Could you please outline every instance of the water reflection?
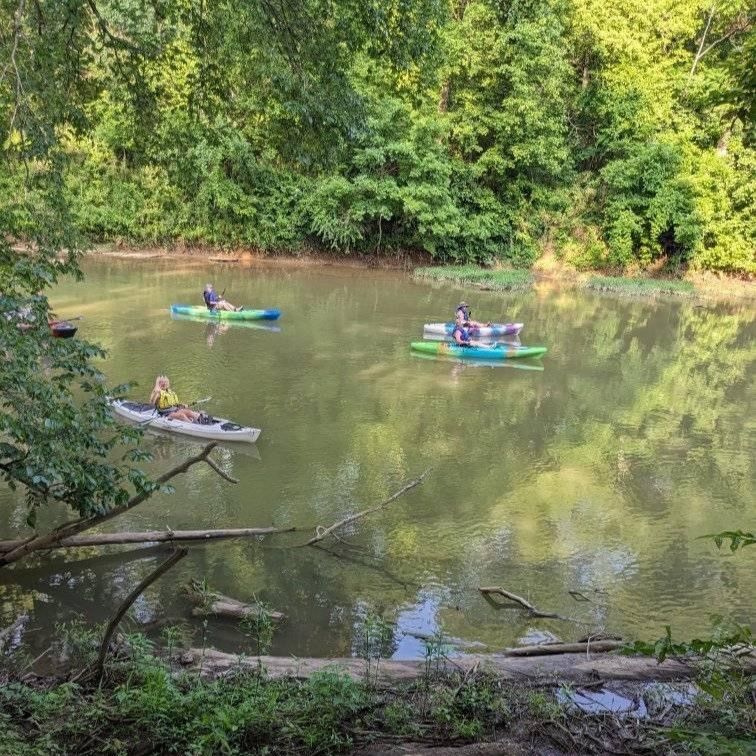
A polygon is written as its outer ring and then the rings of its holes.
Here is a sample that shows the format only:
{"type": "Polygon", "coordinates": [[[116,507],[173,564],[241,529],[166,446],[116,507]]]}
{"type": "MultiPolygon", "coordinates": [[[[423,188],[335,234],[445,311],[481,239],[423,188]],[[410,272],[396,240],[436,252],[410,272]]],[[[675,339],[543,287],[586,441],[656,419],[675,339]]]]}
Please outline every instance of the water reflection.
{"type": "MultiPolygon", "coordinates": [[[[52,299],[57,310],[82,312],[80,336],[103,343],[111,353],[103,368],[113,382],[135,379],[148,391],[157,373],[169,373],[187,397],[213,395],[212,413],[265,429],[258,444],[214,452],[240,484],[232,487],[201,465],[175,481],[176,494],[155,497],[118,520],[117,530],[285,525],[325,526],[379,502],[430,465],[434,470],[422,486],[344,532],[324,550],[285,548],[303,537],[217,543],[192,548],[189,557],[148,591],[141,617],[184,622],[189,615],[179,589],[189,577],[206,578],[214,589],[244,601],[257,596],[290,617],[273,640],[275,653],[335,655],[352,653],[365,606],[380,612],[394,624],[395,653],[415,653],[422,642],[410,634],[436,631],[498,650],[539,632],[570,640],[577,629],[557,620],[532,620],[517,610],[494,612],[478,594],[480,584],[500,585],[551,611],[627,636],[657,638],[669,622],[678,638],[706,633],[712,613],[752,622],[756,575],[747,556],[727,558],[698,535],[744,526],[755,517],[754,310],[736,306],[694,307],[683,301],[638,302],[551,288],[505,296],[480,291],[474,305],[494,319],[526,322],[527,342],[550,345],[544,364],[514,360],[485,365],[411,355],[408,346],[420,325],[473,293],[418,284],[399,274],[335,269],[238,269],[233,285],[240,301],[276,301],[287,314],[287,327],[273,339],[237,323],[207,344],[207,324],[172,321],[165,310],[177,297],[191,297],[207,276],[206,268],[151,260],[147,263],[92,263],[85,284],[65,284],[52,299]],[[132,313],[129,330],[122,328],[124,312],[132,313]]],[[[40,561],[3,573],[0,600],[3,621],[25,610],[35,626],[49,628],[75,610],[101,622],[160,555],[98,557],[93,550],[54,554],[54,570],[40,561]],[[64,576],[53,586],[49,573],[64,576]]],[[[202,444],[175,436],[147,434],[157,474],[197,451],[202,444]]],[[[24,534],[24,499],[4,489],[0,494],[0,534],[24,534]]],[[[232,650],[242,642],[237,627],[213,621],[209,641],[232,650]]],[[[42,527],[61,521],[67,513],[54,506],[40,514],[42,527]]],[[[44,632],[30,635],[44,649],[44,632]]]]}

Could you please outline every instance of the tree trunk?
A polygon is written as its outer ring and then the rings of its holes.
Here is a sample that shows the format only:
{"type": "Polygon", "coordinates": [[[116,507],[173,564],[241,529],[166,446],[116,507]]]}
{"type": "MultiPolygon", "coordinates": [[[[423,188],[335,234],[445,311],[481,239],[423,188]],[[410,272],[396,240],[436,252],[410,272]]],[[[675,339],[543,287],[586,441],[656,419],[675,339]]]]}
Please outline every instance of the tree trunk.
{"type": "MultiPolygon", "coordinates": [[[[49,549],[56,549],[78,547],[108,545],[188,541],[204,541],[221,539],[254,537],[303,530],[295,527],[282,528],[266,527],[256,528],[218,529],[205,530],[122,532],[102,534],[72,536],[61,540],[47,547],[49,549]]],[[[23,544],[22,540],[0,541],[0,553],[12,550],[23,544]]]]}
{"type": "MultiPolygon", "coordinates": [[[[578,684],[593,683],[597,680],[626,680],[657,681],[690,679],[696,675],[696,667],[670,658],[661,663],[650,657],[630,657],[604,653],[588,657],[583,653],[531,658],[513,658],[496,654],[466,655],[454,658],[447,667],[463,673],[478,667],[502,679],[549,684],[556,680],[578,684]]],[[[201,667],[202,676],[215,678],[241,666],[258,671],[260,663],[270,677],[290,677],[305,678],[327,667],[336,668],[356,680],[365,679],[365,660],[357,658],[297,658],[264,656],[239,658],[237,654],[224,653],[213,649],[192,649],[187,655],[195,669],[201,667]]],[[[423,677],[426,667],[425,661],[405,661],[381,660],[378,675],[378,683],[389,686],[399,681],[411,681],[423,677]]],[[[742,668],[748,673],[756,673],[756,658],[751,656],[741,660],[742,668]]]]}

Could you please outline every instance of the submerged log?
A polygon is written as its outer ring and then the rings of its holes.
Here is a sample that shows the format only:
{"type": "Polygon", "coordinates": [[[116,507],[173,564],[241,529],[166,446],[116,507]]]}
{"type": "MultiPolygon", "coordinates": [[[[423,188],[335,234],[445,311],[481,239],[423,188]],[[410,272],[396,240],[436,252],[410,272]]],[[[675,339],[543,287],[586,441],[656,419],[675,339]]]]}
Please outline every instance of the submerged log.
{"type": "MultiPolygon", "coordinates": [[[[252,616],[259,616],[264,612],[259,604],[249,604],[208,590],[196,580],[192,580],[185,588],[185,592],[188,597],[195,605],[192,614],[198,617],[215,616],[239,620],[252,616]]],[[[266,611],[267,616],[274,622],[279,622],[285,619],[285,615],[277,611],[266,611]]]]}
{"type": "MultiPolygon", "coordinates": [[[[469,654],[447,661],[447,669],[465,673],[475,668],[504,679],[530,683],[550,684],[559,681],[583,684],[603,680],[663,681],[689,679],[696,675],[696,667],[670,658],[659,664],[654,658],[601,654],[587,659],[585,654],[564,654],[531,658],[514,658],[498,654],[484,655],[469,654]]],[[[358,658],[298,658],[265,656],[257,657],[243,657],[210,649],[195,649],[186,654],[187,664],[208,678],[215,678],[241,668],[258,669],[260,664],[269,677],[286,677],[305,678],[325,668],[340,670],[357,681],[365,677],[365,661],[358,658]]],[[[386,685],[422,678],[426,671],[426,661],[405,661],[381,660],[377,673],[379,683],[386,685]]],[[[747,673],[756,674],[756,659],[750,657],[742,662],[742,667],[747,673]]],[[[371,678],[376,671],[371,669],[371,678]]]]}

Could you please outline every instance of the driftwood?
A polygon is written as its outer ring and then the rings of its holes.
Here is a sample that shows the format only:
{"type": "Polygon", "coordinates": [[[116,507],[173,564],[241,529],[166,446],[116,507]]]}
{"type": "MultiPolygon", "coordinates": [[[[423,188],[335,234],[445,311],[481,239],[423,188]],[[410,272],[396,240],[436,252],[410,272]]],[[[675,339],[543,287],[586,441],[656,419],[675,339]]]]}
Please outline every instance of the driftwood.
{"type": "MultiPolygon", "coordinates": [[[[463,674],[477,665],[480,671],[496,675],[500,678],[528,683],[553,684],[555,680],[579,684],[594,683],[597,679],[655,681],[691,679],[696,673],[695,667],[670,658],[659,664],[654,658],[603,654],[588,659],[584,653],[528,658],[516,658],[495,654],[470,654],[457,657],[447,663],[448,668],[463,674]]],[[[357,658],[300,658],[261,656],[243,657],[210,649],[194,649],[185,654],[187,665],[201,671],[202,676],[213,678],[247,667],[256,671],[262,667],[270,677],[288,677],[305,678],[326,668],[341,670],[356,680],[365,679],[365,660],[357,658]]],[[[425,661],[404,661],[382,660],[377,675],[379,684],[389,686],[402,681],[411,681],[423,677],[426,669],[425,661]]],[[[756,674],[756,658],[751,657],[741,664],[741,668],[748,674],[756,674]]]]}
{"type": "MultiPolygon", "coordinates": [[[[152,495],[153,491],[146,491],[131,498],[125,505],[115,508],[104,514],[82,518],[65,523],[48,533],[25,540],[17,547],[0,555],[0,567],[13,563],[33,552],[52,548],[61,541],[97,526],[132,509],[145,501],[152,495]]],[[[210,453],[217,445],[216,441],[206,445],[200,453],[186,460],[157,478],[156,482],[161,486],[176,476],[186,472],[194,465],[200,462],[206,462],[217,472],[230,481],[234,480],[221,471],[215,463],[208,459],[210,453]]]]}
{"type": "MultiPolygon", "coordinates": [[[[268,527],[248,528],[175,531],[171,529],[163,531],[125,532],[79,536],[74,536],[60,540],[48,548],[55,549],[101,545],[108,545],[189,541],[201,541],[234,538],[255,537],[297,531],[297,527],[278,528],[268,527]]],[[[6,552],[18,547],[23,541],[12,541],[0,541],[0,552],[6,552]]]]}
{"type": "Polygon", "coordinates": [[[531,616],[541,618],[553,618],[568,621],[576,621],[552,612],[544,612],[539,610],[529,602],[518,595],[505,590],[500,587],[480,587],[478,590],[496,606],[501,607],[502,605],[490,599],[490,594],[500,595],[525,609],[531,616]]]}
{"type": "Polygon", "coordinates": [[[188,552],[186,548],[179,548],[173,554],[142,580],[120,605],[116,613],[107,626],[100,649],[99,655],[95,667],[98,683],[102,678],[104,671],[104,665],[111,638],[118,625],[136,599],[140,596],[142,592],[179,561],[186,556],[188,552]]]}
{"type": "Polygon", "coordinates": [[[335,531],[352,522],[362,517],[385,508],[386,507],[405,493],[414,488],[422,482],[428,474],[430,470],[426,470],[422,475],[406,484],[387,499],[381,503],[373,507],[361,511],[351,515],[341,520],[326,528],[319,526],[316,529],[316,535],[303,544],[299,544],[297,547],[311,546],[323,540],[335,531]]]}
{"type": "Polygon", "coordinates": [[[593,642],[557,643],[541,644],[511,648],[503,652],[504,656],[513,657],[538,656],[571,653],[600,653],[617,650],[627,644],[621,641],[611,640],[597,640],[593,642]]]}
{"type": "MultiPolygon", "coordinates": [[[[221,617],[239,620],[252,616],[257,616],[262,613],[259,605],[245,603],[229,597],[204,589],[198,582],[193,580],[185,588],[185,593],[196,606],[192,611],[192,615],[200,617],[209,616],[221,617]]],[[[273,622],[279,622],[285,619],[285,614],[275,611],[268,611],[267,614],[273,622]]]]}

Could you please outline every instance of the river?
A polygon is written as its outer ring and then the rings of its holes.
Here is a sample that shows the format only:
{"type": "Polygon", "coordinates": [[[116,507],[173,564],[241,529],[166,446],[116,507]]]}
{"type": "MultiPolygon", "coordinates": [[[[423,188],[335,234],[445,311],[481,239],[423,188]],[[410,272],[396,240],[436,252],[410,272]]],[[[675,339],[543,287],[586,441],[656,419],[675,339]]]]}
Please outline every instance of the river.
{"type": "MultiPolygon", "coordinates": [[[[175,493],[159,495],[108,526],[109,530],[185,529],[276,525],[327,526],[362,508],[377,504],[408,480],[431,468],[426,481],[386,509],[355,522],[324,550],[285,548],[307,538],[300,534],[193,546],[188,557],[138,599],[130,626],[156,633],[161,624],[179,622],[197,639],[201,630],[179,588],[192,576],[240,600],[261,599],[288,616],[274,637],[272,653],[320,656],[358,654],[365,612],[381,612],[394,628],[387,652],[397,659],[423,655],[422,635],[438,631],[492,650],[553,635],[568,641],[596,628],[634,638],[656,639],[667,623],[680,639],[710,633],[712,614],[746,623],[754,621],[755,554],[720,552],[702,534],[753,526],[755,518],[754,308],[678,300],[636,300],[539,284],[534,291],[507,295],[422,284],[399,272],[325,266],[233,266],[192,260],[85,260],[85,282],[64,282],[50,296],[58,314],[83,315],[78,336],[102,344],[110,354],[100,365],[111,382],[138,381],[134,396],[147,396],[157,373],[166,373],[184,401],[212,395],[208,411],[263,429],[257,445],[221,447],[215,457],[241,483],[230,486],[204,465],[175,480],[175,493]],[[484,366],[412,356],[408,344],[422,335],[422,323],[448,318],[461,297],[472,303],[476,319],[525,321],[522,343],[550,349],[543,359],[484,366]],[[171,320],[170,302],[199,303],[206,279],[235,303],[282,309],[279,331],[171,320]],[[580,623],[528,618],[520,609],[495,609],[477,592],[480,585],[498,585],[580,623]]],[[[0,616],[5,621],[27,611],[29,645],[44,649],[56,624],[79,614],[91,623],[104,621],[140,578],[164,558],[165,550],[118,548],[69,551],[2,573],[0,616]]],[[[190,439],[147,431],[144,444],[155,455],[150,470],[165,470],[202,447],[190,439]]],[[[4,489],[0,493],[0,537],[17,535],[25,516],[23,498],[4,489]]],[[[210,621],[207,642],[228,650],[244,647],[244,638],[228,622],[210,621]]],[[[49,526],[64,514],[53,508],[40,519],[49,526]]]]}

